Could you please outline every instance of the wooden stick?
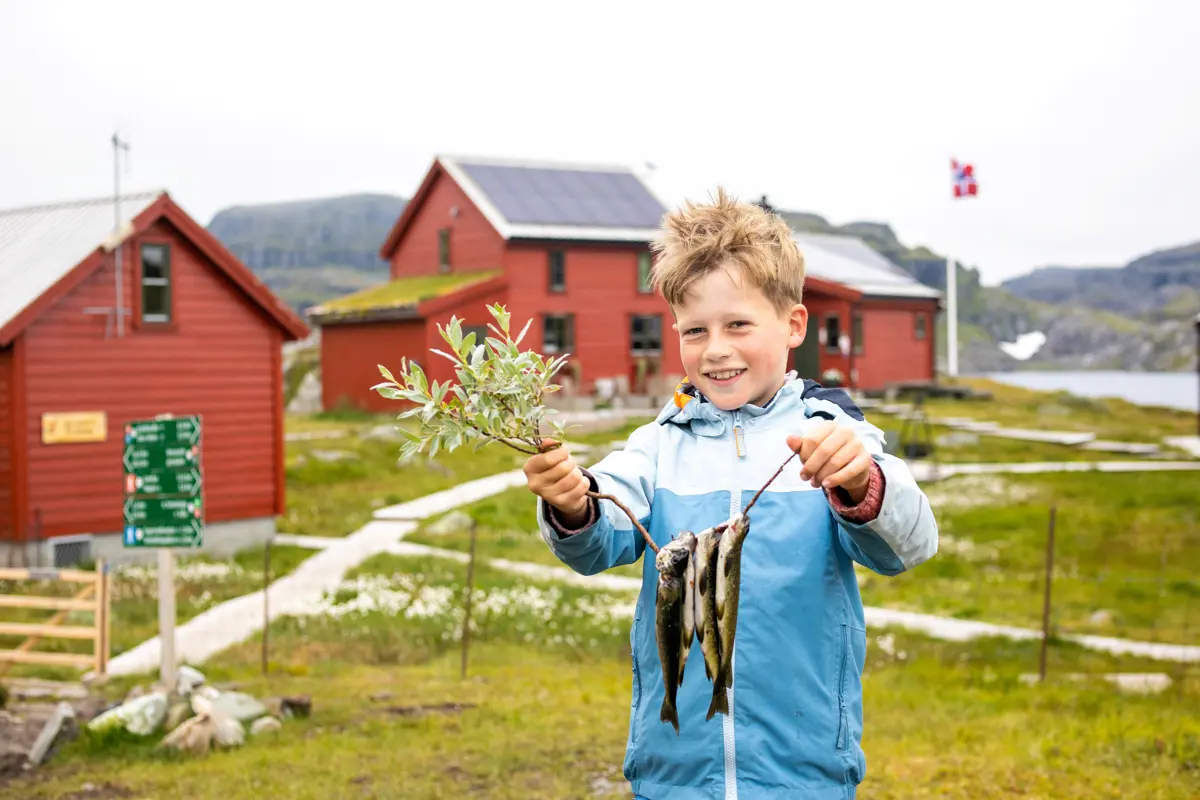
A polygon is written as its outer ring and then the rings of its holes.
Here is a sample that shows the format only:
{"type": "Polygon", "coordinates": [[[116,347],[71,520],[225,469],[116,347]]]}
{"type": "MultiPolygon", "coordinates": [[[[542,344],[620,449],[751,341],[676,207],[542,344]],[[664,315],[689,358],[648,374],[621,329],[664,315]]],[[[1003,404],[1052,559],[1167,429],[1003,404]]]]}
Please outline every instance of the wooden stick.
{"type": "Polygon", "coordinates": [[[657,555],[659,549],[648,532],[641,524],[632,511],[613,495],[605,494],[589,491],[587,496],[601,500],[607,500],[613,503],[625,513],[635,527],[642,535],[648,547],[657,555]]]}

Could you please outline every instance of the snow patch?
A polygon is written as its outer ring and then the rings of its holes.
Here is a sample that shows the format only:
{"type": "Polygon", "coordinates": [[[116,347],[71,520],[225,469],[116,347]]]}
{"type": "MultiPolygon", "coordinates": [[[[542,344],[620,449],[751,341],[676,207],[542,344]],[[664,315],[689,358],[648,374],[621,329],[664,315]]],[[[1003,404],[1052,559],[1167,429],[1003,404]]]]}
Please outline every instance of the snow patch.
{"type": "Polygon", "coordinates": [[[1012,358],[1022,361],[1027,360],[1037,353],[1048,339],[1043,332],[1035,331],[1018,336],[1015,342],[999,342],[1000,349],[1012,358]]]}

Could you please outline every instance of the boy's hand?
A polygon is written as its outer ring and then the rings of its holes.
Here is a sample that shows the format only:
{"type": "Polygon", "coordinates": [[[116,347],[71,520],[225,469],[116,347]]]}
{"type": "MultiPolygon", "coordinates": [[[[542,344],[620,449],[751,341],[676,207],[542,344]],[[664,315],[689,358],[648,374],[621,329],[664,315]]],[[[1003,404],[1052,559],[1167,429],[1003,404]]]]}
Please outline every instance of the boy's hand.
{"type": "Polygon", "coordinates": [[[823,422],[813,427],[806,435],[790,435],[787,440],[789,447],[798,453],[802,463],[800,476],[802,480],[810,481],[813,486],[829,490],[839,486],[847,493],[854,504],[860,503],[865,499],[869,482],[872,458],[852,429],[836,425],[832,422],[823,422]]]}
{"type": "MultiPolygon", "coordinates": [[[[558,510],[563,518],[562,523],[572,526],[582,525],[588,516],[589,502],[587,494],[591,486],[564,445],[530,457],[523,466],[529,490],[558,510]]],[[[551,440],[543,440],[543,444],[552,444],[551,440]]]]}

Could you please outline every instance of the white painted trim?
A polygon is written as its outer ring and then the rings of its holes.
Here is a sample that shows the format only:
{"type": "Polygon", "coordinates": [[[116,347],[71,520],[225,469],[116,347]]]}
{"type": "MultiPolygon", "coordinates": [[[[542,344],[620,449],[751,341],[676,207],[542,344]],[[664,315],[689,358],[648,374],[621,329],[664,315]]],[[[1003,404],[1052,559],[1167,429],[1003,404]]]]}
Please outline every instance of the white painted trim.
{"type": "Polygon", "coordinates": [[[505,157],[465,156],[446,154],[437,157],[444,162],[452,162],[457,166],[466,163],[490,166],[579,171],[635,174],[633,169],[627,165],[609,163],[563,162],[505,157]]]}
{"type": "Polygon", "coordinates": [[[561,225],[537,225],[522,224],[510,226],[511,236],[515,238],[574,239],[580,240],[621,242],[628,241],[649,241],[655,237],[659,231],[655,228],[613,228],[561,225]]]}

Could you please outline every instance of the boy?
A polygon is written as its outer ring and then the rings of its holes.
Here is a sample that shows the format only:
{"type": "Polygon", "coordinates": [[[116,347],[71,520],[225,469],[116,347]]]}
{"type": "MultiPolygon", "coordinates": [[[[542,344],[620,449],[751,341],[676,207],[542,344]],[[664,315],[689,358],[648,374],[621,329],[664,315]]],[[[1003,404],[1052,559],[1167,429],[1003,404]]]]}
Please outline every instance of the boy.
{"type": "Polygon", "coordinates": [[[852,798],[863,777],[861,677],[866,645],[863,611],[852,561],[885,575],[894,575],[928,560],[936,551],[938,530],[927,500],[903,462],[882,452],[882,432],[867,422],[845,393],[796,379],[787,369],[789,352],[806,336],[807,311],[801,303],[804,262],[785,223],[756,206],[735,202],[721,190],[712,204],[689,204],[666,216],[657,242],[654,282],[673,310],[686,379],[657,420],[634,431],[625,448],[582,471],[564,447],[531,457],[524,468],[543,537],[558,559],[587,576],[641,558],[646,544],[618,507],[586,496],[589,490],[613,494],[632,510],[660,546],[683,530],[698,532],[739,512],[794,450],[800,465],[784,470],[756,503],[744,549],[729,714],[704,719],[713,693],[695,642],[677,699],[680,734],[659,718],[664,689],[654,631],[657,571],[648,553],[631,633],[633,669],[630,723],[624,772],[637,796],[646,800],[852,798]]]}

